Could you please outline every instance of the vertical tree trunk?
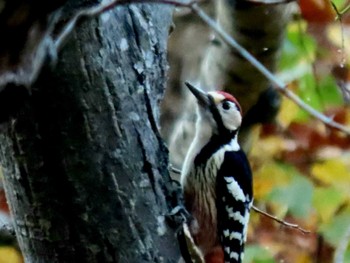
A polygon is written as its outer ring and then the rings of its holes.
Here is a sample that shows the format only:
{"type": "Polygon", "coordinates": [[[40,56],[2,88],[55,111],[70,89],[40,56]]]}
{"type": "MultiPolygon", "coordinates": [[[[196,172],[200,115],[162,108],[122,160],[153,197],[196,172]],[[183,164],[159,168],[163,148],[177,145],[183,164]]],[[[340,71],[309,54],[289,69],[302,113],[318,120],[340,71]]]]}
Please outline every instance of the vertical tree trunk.
{"type": "Polygon", "coordinates": [[[16,120],[12,122],[7,133],[0,135],[0,160],[3,170],[7,195],[14,218],[16,234],[27,262],[174,262],[178,255],[177,246],[172,232],[166,230],[163,216],[167,211],[166,197],[170,190],[169,186],[167,150],[158,132],[159,102],[163,95],[166,77],[166,41],[171,20],[171,8],[163,5],[133,5],[118,8],[114,11],[103,14],[100,18],[83,23],[76,31],[73,37],[65,47],[55,68],[45,68],[31,91],[31,95],[16,120]]]}

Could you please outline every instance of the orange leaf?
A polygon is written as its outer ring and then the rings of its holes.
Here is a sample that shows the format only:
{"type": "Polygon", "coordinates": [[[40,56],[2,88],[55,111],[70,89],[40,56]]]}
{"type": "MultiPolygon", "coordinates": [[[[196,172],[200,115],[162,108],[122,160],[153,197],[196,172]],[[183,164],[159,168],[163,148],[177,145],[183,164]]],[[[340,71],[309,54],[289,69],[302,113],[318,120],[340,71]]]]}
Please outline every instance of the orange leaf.
{"type": "Polygon", "coordinates": [[[301,12],[303,18],[309,22],[314,23],[328,23],[333,22],[336,16],[335,12],[329,0],[299,0],[299,4],[301,12]]]}

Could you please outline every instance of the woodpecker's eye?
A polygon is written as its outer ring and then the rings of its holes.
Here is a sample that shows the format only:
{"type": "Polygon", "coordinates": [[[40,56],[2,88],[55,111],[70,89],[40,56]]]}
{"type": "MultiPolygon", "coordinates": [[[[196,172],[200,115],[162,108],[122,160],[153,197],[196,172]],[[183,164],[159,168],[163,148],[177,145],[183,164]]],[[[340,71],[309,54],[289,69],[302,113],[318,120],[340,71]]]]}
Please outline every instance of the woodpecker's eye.
{"type": "Polygon", "coordinates": [[[222,108],[225,110],[229,110],[231,106],[229,102],[228,101],[224,101],[222,104],[222,108]]]}

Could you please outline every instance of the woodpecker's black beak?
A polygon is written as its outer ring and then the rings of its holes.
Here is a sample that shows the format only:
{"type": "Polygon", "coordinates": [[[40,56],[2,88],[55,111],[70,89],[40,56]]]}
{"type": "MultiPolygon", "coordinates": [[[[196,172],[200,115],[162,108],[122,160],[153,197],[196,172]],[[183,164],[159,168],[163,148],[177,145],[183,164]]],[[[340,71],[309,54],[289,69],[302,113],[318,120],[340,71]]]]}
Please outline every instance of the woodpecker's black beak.
{"type": "Polygon", "coordinates": [[[199,105],[200,105],[205,108],[208,108],[210,105],[210,101],[208,95],[200,89],[197,88],[190,84],[191,83],[185,82],[185,84],[189,89],[193,95],[197,98],[199,105]]]}

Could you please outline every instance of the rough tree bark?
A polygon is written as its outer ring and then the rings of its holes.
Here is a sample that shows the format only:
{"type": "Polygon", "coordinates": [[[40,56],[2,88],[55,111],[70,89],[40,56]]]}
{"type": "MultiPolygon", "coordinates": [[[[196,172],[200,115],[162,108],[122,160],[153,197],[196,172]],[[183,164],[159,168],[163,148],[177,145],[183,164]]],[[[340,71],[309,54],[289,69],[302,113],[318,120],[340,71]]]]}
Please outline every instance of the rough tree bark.
{"type": "Polygon", "coordinates": [[[75,32],[60,55],[56,67],[47,67],[43,70],[16,118],[8,125],[8,130],[0,135],[0,162],[3,169],[7,196],[14,219],[15,231],[26,262],[174,262],[178,257],[178,251],[173,232],[166,229],[164,218],[168,208],[167,202],[172,190],[168,175],[167,150],[158,132],[158,105],[163,94],[166,78],[166,43],[171,17],[172,8],[164,5],[132,5],[128,7],[120,7],[95,19],[84,22],[75,32]]]}

